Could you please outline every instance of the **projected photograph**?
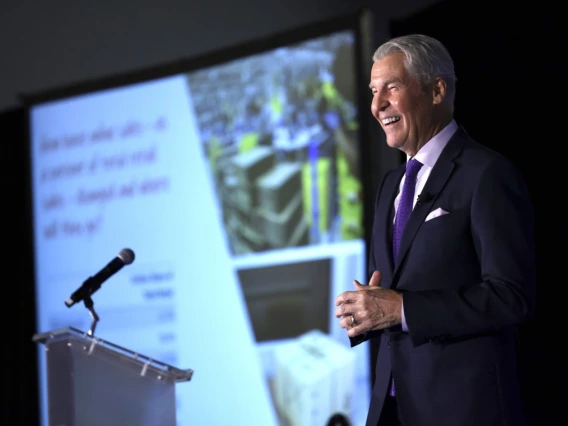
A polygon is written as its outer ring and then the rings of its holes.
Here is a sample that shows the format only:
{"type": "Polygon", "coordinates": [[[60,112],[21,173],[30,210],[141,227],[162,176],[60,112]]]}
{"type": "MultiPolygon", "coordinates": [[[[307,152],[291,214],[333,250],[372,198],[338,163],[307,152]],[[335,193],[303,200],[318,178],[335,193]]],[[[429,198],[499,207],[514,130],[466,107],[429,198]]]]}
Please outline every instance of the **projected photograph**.
{"type": "Polygon", "coordinates": [[[278,421],[279,426],[327,425],[331,418],[337,418],[337,424],[355,424],[366,412],[352,400],[355,387],[365,388],[360,379],[366,380],[366,375],[358,365],[358,354],[332,331],[334,323],[330,321],[329,305],[323,302],[330,299],[333,286],[328,283],[338,280],[336,266],[342,263],[347,270],[355,269],[356,253],[332,258],[323,256],[289,263],[241,268],[238,272],[256,341],[259,345],[259,355],[265,360],[264,365],[267,383],[278,421]]]}
{"type": "Polygon", "coordinates": [[[346,32],[253,56],[188,74],[188,82],[193,99],[200,136],[217,192],[231,252],[235,255],[276,249],[362,238],[362,201],[357,143],[358,133],[353,66],[354,40],[352,33],[346,32]]]}
{"type": "Polygon", "coordinates": [[[312,329],[329,332],[329,310],[327,304],[321,302],[330,299],[330,285],[331,259],[316,260],[253,268],[241,269],[237,271],[243,290],[255,336],[256,342],[289,338],[294,338],[312,329]]]}

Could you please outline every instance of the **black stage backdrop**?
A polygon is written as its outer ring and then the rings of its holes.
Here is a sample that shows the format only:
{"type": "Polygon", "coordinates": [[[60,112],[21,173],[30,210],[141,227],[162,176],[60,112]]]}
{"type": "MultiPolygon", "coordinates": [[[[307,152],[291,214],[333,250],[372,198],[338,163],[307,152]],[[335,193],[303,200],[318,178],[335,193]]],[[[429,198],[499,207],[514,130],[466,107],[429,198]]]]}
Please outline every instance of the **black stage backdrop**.
{"type": "Polygon", "coordinates": [[[5,425],[32,426],[39,425],[37,387],[36,344],[31,340],[35,330],[35,311],[32,235],[30,227],[31,207],[29,200],[29,178],[26,139],[26,115],[24,109],[14,109],[0,113],[0,154],[1,192],[0,223],[2,272],[1,295],[2,305],[0,317],[1,321],[2,380],[1,384],[2,410],[0,410],[0,424],[5,425]]]}

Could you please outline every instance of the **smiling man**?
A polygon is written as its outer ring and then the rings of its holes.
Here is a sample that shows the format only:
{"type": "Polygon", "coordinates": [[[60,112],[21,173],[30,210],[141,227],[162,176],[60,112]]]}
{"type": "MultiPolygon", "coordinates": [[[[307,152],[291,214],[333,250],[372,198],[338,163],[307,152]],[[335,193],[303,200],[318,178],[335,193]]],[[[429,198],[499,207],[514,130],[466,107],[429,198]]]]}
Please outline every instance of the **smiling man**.
{"type": "Polygon", "coordinates": [[[517,366],[516,327],[533,315],[535,287],[534,216],[525,182],[516,167],[504,157],[473,140],[453,119],[456,79],[453,62],[447,50],[439,41],[424,35],[409,35],[389,40],[374,53],[369,86],[373,94],[371,112],[385,131],[387,144],[406,153],[407,162],[387,174],[380,184],[376,201],[369,264],[369,281],[366,285],[355,281],[353,290],[337,295],[335,313],[354,346],[371,338],[380,339],[375,381],[366,426],[404,425],[409,426],[525,426],[526,422],[520,394],[517,366]]]}

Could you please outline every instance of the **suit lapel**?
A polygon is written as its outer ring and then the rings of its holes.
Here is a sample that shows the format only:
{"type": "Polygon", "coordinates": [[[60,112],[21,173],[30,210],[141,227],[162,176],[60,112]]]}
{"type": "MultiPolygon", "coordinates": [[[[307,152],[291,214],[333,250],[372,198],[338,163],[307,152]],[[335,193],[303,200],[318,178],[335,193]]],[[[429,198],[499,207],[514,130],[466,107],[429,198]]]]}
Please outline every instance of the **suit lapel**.
{"type": "Polygon", "coordinates": [[[391,281],[391,285],[396,281],[394,276],[398,271],[410,247],[415,236],[426,217],[452,173],[455,167],[454,159],[460,154],[463,147],[464,141],[464,133],[459,129],[448,143],[438,158],[424,187],[422,193],[428,193],[433,196],[428,201],[421,204],[417,203],[410,216],[402,235],[397,262],[394,266],[393,280],[391,281]]]}
{"type": "Polygon", "coordinates": [[[377,228],[383,234],[377,236],[377,240],[381,242],[381,250],[387,254],[389,272],[388,276],[392,277],[393,267],[392,238],[394,215],[394,201],[399,191],[400,182],[405,172],[405,164],[402,164],[399,168],[394,170],[389,178],[385,183],[384,189],[378,204],[379,208],[377,220],[383,225],[377,228]]]}

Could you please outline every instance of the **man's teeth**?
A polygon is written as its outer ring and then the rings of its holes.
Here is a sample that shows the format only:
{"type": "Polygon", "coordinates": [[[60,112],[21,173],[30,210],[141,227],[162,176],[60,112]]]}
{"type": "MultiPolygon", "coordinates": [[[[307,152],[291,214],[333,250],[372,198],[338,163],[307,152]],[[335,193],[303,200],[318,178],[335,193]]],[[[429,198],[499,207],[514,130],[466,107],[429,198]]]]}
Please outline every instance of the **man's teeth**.
{"type": "Polygon", "coordinates": [[[400,120],[400,117],[388,117],[390,118],[383,119],[382,122],[385,125],[387,125],[391,123],[396,122],[400,120]]]}

